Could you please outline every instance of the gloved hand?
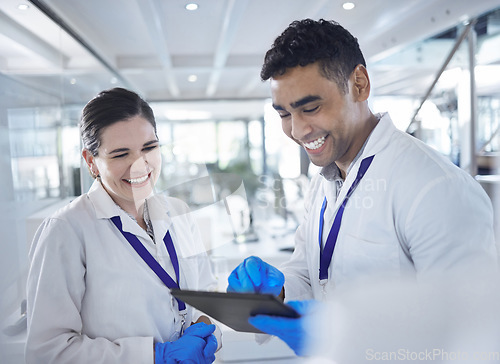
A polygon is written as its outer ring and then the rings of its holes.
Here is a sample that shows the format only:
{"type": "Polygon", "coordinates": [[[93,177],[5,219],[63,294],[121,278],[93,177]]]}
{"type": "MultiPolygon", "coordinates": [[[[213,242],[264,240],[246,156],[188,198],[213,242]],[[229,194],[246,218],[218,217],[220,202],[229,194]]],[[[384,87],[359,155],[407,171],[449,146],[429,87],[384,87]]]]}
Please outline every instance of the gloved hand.
{"type": "Polygon", "coordinates": [[[177,340],[172,342],[158,343],[155,344],[155,364],[188,363],[193,363],[208,364],[215,361],[215,352],[217,348],[217,341],[213,333],[215,329],[215,325],[209,325],[200,322],[189,327],[185,330],[183,335],[177,340]]]}
{"type": "Polygon", "coordinates": [[[301,316],[298,318],[290,318],[265,315],[257,315],[249,318],[248,322],[258,329],[268,334],[277,336],[282,340],[299,356],[308,354],[311,338],[311,330],[307,324],[311,318],[310,316],[317,310],[319,303],[313,299],[306,301],[292,301],[287,304],[295,309],[301,316]]]}
{"type": "Polygon", "coordinates": [[[239,266],[234,269],[228,278],[228,292],[240,292],[263,293],[270,293],[278,296],[280,293],[284,284],[284,277],[283,273],[271,265],[254,256],[252,256],[245,259],[239,266]]]}

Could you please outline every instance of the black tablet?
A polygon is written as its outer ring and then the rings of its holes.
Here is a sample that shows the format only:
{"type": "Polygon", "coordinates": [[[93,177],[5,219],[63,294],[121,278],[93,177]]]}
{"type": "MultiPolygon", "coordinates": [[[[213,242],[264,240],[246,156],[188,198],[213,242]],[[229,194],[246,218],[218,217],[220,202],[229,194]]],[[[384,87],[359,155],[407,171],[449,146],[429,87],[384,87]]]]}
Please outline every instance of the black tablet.
{"type": "Polygon", "coordinates": [[[172,295],[190,305],[237,331],[248,332],[263,333],[248,323],[248,317],[261,314],[294,318],[301,316],[294,309],[284,303],[278,298],[271,294],[237,293],[214,292],[171,289],[172,295]]]}

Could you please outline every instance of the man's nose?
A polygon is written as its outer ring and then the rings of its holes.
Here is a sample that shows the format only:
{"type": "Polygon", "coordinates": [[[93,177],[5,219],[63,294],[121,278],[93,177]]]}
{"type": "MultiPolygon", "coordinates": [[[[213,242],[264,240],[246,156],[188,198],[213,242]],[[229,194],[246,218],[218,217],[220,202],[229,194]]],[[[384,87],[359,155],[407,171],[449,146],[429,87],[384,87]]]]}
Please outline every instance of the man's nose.
{"type": "Polygon", "coordinates": [[[291,134],[294,139],[299,140],[303,140],[304,137],[310,133],[312,129],[310,125],[305,118],[304,118],[299,115],[292,115],[291,118],[292,127],[291,134]]]}

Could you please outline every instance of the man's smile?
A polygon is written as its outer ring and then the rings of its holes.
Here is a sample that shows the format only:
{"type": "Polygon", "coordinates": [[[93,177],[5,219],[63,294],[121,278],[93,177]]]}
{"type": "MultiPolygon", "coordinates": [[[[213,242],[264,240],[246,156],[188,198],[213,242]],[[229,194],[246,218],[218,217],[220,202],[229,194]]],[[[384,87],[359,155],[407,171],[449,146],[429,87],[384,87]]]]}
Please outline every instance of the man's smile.
{"type": "Polygon", "coordinates": [[[311,150],[315,150],[320,148],[325,142],[327,135],[326,135],[307,143],[302,143],[305,148],[311,150]]]}

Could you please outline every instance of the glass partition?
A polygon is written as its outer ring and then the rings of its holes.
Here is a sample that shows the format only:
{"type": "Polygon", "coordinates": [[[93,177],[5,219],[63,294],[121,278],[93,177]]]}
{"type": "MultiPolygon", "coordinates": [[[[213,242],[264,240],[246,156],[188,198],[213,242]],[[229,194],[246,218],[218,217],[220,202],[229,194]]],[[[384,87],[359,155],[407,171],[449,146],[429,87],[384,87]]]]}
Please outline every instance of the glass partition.
{"type": "Polygon", "coordinates": [[[34,35],[23,30],[2,10],[19,11],[16,6],[6,7],[0,10],[1,29],[10,31],[0,33],[0,108],[0,146],[2,153],[0,160],[1,175],[0,204],[0,235],[2,239],[0,265],[0,318],[20,309],[20,304],[25,295],[25,279],[27,268],[27,258],[31,240],[40,222],[44,208],[66,202],[81,191],[80,156],[80,146],[77,125],[80,112],[85,102],[93,96],[93,91],[112,86],[113,75],[104,67],[94,60],[93,56],[55,24],[34,8],[29,9],[32,13],[26,15],[27,29],[36,24],[29,24],[31,15],[35,14],[44,30],[34,35]],[[69,59],[69,54],[76,51],[79,62],[91,62],[94,66],[91,73],[84,73],[69,59]],[[41,51],[39,55],[31,52],[30,47],[41,51]],[[24,46],[19,46],[20,40],[25,40],[24,46]],[[95,84],[92,89],[88,88],[89,83],[95,84]]]}
{"type": "Polygon", "coordinates": [[[478,164],[472,175],[499,173],[490,158],[498,158],[500,135],[499,131],[500,67],[497,56],[492,55],[500,44],[500,10],[494,10],[478,18],[460,24],[440,34],[412,45],[372,65],[377,71],[394,67],[392,71],[397,71],[397,64],[403,62],[407,65],[415,65],[403,76],[415,80],[413,88],[399,89],[394,84],[386,83],[383,78],[377,79],[383,85],[378,89],[374,84],[375,96],[372,102],[376,110],[382,111],[387,106],[393,114],[397,114],[397,127],[412,134],[433,147],[463,169],[470,171],[471,161],[478,164]],[[471,83],[471,71],[474,75],[471,83]]]}

